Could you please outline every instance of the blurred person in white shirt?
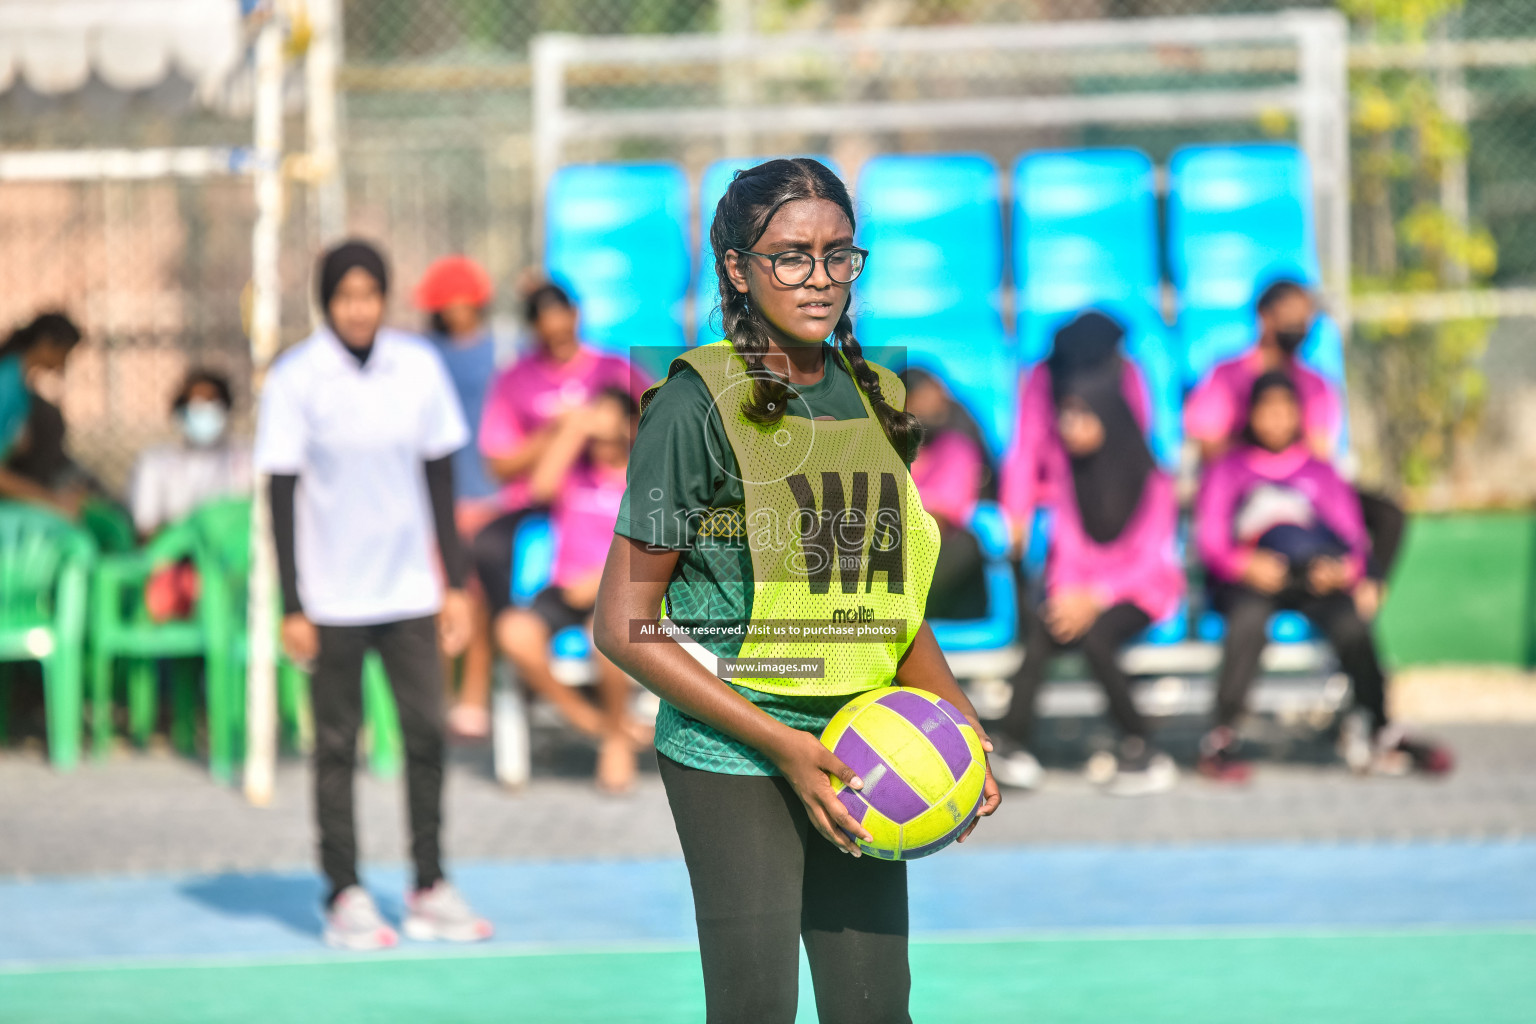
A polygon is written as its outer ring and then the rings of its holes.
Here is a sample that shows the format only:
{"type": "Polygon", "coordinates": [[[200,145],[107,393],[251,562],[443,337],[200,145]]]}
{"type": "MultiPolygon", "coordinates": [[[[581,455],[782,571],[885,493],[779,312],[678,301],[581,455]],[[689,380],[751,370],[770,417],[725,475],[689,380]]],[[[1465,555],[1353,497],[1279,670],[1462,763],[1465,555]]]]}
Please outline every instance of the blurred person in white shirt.
{"type": "Polygon", "coordinates": [[[150,536],[166,525],[182,519],[210,500],[251,495],[253,487],[252,455],[250,443],[229,437],[229,422],[234,400],[228,378],[212,370],[197,368],[190,371],[173,399],[171,410],[180,435],[178,440],[149,448],[139,455],[133,471],[130,498],[132,517],[140,536],[150,536]]]}

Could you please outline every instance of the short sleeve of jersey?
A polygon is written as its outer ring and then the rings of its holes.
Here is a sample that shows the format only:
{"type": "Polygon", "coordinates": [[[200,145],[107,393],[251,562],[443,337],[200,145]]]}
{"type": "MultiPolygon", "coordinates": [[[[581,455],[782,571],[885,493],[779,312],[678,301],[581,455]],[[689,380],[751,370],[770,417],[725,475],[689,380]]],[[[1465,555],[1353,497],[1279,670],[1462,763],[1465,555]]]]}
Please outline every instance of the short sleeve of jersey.
{"type": "Polygon", "coordinates": [[[1235,414],[1237,398],[1231,392],[1231,388],[1220,378],[1219,367],[1195,386],[1185,403],[1184,416],[1184,432],[1192,439],[1202,442],[1219,442],[1228,439],[1235,414]]]}
{"type": "Polygon", "coordinates": [[[689,367],[677,371],[657,392],[641,417],[628,465],[627,485],[614,532],[646,544],[673,549],[691,548],[705,511],[712,506],[736,463],[705,382],[689,367]]]}
{"type": "Polygon", "coordinates": [[[8,456],[23,435],[30,407],[30,399],[26,387],[21,357],[13,356],[0,361],[0,457],[8,456]]]}
{"type": "Polygon", "coordinates": [[[287,354],[274,366],[262,390],[258,415],[254,458],[259,472],[277,475],[297,475],[302,471],[306,452],[306,420],[298,380],[293,370],[293,361],[301,354],[296,351],[287,354]]]}
{"type": "Polygon", "coordinates": [[[524,434],[519,424],[515,406],[516,368],[515,364],[501,372],[492,382],[483,405],[478,433],[480,453],[492,457],[504,456],[514,451],[524,441],[524,434]]]}
{"type": "Polygon", "coordinates": [[[424,405],[420,452],[424,460],[433,461],[443,458],[465,447],[472,439],[457,395],[442,359],[435,351],[423,349],[423,385],[428,389],[424,405]]]}

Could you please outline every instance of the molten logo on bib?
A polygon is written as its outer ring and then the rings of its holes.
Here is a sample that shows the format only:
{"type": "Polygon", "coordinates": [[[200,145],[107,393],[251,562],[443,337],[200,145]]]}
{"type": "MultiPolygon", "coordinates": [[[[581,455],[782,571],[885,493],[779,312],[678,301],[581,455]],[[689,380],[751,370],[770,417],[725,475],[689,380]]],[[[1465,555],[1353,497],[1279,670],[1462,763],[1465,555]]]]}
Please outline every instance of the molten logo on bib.
{"type": "Polygon", "coordinates": [[[869,623],[875,621],[874,609],[868,605],[850,609],[835,609],[831,614],[831,621],[835,623],[849,623],[856,624],[869,623]]]}

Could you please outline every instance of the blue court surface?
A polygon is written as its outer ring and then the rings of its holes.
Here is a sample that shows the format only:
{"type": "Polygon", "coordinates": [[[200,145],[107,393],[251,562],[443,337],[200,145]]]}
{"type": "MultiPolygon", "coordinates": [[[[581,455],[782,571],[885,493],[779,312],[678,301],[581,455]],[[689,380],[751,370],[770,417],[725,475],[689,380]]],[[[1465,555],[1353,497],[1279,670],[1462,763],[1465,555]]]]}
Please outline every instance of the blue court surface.
{"type": "MultiPolygon", "coordinates": [[[[949,1011],[1021,1011],[998,1019],[1120,1021],[1134,993],[1115,988],[1131,968],[1156,974],[1139,982],[1166,989],[1151,1020],[1280,1020],[1274,1013],[1316,1012],[1315,1020],[1536,1020],[1536,840],[1418,844],[1033,847],[952,851],[911,865],[915,1019],[946,1019],[949,1011]],[[1200,988],[1253,994],[1278,972],[1294,981],[1255,1013],[1172,1012],[1200,988]],[[1359,1014],[1360,984],[1389,986],[1399,999],[1442,966],[1463,980],[1410,1000],[1392,1017],[1359,1014]],[[992,980],[957,988],[954,963],[992,980]]],[[[311,871],[219,876],[69,878],[0,882],[0,1021],[279,1020],[352,1010],[366,1020],[689,1020],[702,1005],[686,874],[680,861],[460,863],[453,871],[457,883],[500,930],[494,942],[467,949],[404,943],[399,951],[367,957],[334,955],[319,943],[319,882],[311,871]],[[529,1016],[495,1016],[499,1001],[474,998],[481,986],[512,984],[529,1016]],[[443,985],[458,995],[462,1012],[420,1015],[407,1011],[443,985]],[[362,1002],[333,1003],[352,984],[362,1002]],[[591,983],[597,965],[616,988],[591,983]]],[[[364,873],[388,917],[399,917],[405,872],[380,866],[364,873]]],[[[801,1020],[815,1019],[807,983],[801,1020]]]]}

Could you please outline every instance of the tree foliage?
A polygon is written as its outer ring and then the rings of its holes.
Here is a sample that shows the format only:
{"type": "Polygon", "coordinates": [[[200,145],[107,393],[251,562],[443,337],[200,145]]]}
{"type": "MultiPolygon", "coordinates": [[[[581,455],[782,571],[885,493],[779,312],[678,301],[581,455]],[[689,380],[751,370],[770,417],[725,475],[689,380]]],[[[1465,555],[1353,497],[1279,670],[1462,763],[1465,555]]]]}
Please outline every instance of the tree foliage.
{"type": "MultiPolygon", "coordinates": [[[[1354,244],[1357,294],[1407,294],[1458,290],[1487,281],[1496,269],[1497,255],[1491,234],[1447,209],[1442,190],[1445,172],[1466,157],[1466,129],[1445,109],[1434,71],[1395,70],[1355,72],[1352,79],[1354,151],[1354,244]]],[[[1369,470],[1387,485],[1404,485],[1411,491],[1430,483],[1452,462],[1457,442],[1477,425],[1486,387],[1479,365],[1492,324],[1486,320],[1460,319],[1434,323],[1418,322],[1405,316],[1356,326],[1352,358],[1357,387],[1371,402],[1377,446],[1366,452],[1369,470]]],[[[1441,20],[1456,14],[1464,0],[1341,0],[1365,41],[1424,44],[1441,20]]]]}

